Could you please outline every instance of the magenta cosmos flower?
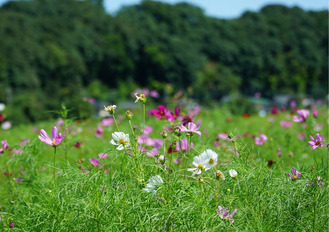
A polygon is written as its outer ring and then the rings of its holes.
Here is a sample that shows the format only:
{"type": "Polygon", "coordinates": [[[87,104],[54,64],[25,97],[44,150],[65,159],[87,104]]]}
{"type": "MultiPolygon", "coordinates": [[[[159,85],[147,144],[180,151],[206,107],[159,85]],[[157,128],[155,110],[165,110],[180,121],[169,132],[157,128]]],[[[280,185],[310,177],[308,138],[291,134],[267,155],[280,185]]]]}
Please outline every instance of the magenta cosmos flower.
{"type": "Polygon", "coordinates": [[[301,109],[303,110],[297,110],[297,112],[298,116],[293,116],[293,121],[296,122],[303,122],[307,120],[305,119],[307,119],[309,115],[309,111],[307,110],[301,109]]]}
{"type": "Polygon", "coordinates": [[[301,175],[301,173],[296,170],[297,169],[292,168],[291,175],[289,173],[288,175],[293,181],[297,180],[297,177],[298,179],[301,175]]]}
{"type": "Polygon", "coordinates": [[[152,117],[153,115],[155,116],[159,119],[168,118],[166,117],[170,115],[170,113],[166,107],[162,105],[159,105],[158,107],[158,111],[157,109],[153,109],[149,111],[149,113],[152,117]]]}
{"type": "Polygon", "coordinates": [[[65,136],[60,133],[58,135],[58,132],[57,127],[53,126],[52,129],[52,138],[49,137],[45,130],[41,129],[40,132],[41,136],[39,135],[38,134],[38,138],[43,142],[50,145],[55,146],[59,145],[61,143],[65,136]]]}
{"type": "Polygon", "coordinates": [[[201,132],[197,130],[200,128],[200,124],[196,125],[192,122],[189,122],[187,125],[187,127],[183,126],[183,124],[179,126],[179,128],[181,131],[182,132],[186,132],[190,134],[191,135],[193,135],[195,133],[199,134],[201,138],[201,132]]]}
{"type": "Polygon", "coordinates": [[[308,145],[312,146],[312,148],[313,150],[317,148],[317,147],[321,147],[324,145],[320,142],[324,141],[323,136],[318,133],[317,132],[315,140],[311,135],[310,137],[312,141],[310,141],[309,140],[308,145]]]}
{"type": "Polygon", "coordinates": [[[234,222],[233,217],[237,210],[238,209],[234,209],[232,213],[233,214],[230,214],[228,209],[224,207],[218,206],[218,209],[216,210],[218,214],[219,217],[226,220],[230,220],[233,223],[234,222]]]}
{"type": "Polygon", "coordinates": [[[255,140],[255,144],[258,145],[264,145],[267,141],[267,136],[263,134],[260,134],[260,137],[256,137],[255,140]]]}
{"type": "Polygon", "coordinates": [[[94,158],[90,158],[92,159],[89,159],[89,161],[91,164],[92,165],[96,167],[97,166],[99,166],[99,162],[98,159],[94,158]]]}

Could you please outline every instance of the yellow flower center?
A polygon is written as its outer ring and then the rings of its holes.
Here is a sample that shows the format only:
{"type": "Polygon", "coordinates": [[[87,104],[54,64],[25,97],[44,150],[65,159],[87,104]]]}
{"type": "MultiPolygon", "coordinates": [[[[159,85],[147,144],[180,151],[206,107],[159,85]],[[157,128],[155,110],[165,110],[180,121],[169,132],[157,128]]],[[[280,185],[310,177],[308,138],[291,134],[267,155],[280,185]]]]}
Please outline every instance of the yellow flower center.
{"type": "Polygon", "coordinates": [[[119,139],[118,143],[123,144],[125,143],[124,139],[119,139]]]}
{"type": "Polygon", "coordinates": [[[53,139],[52,144],[55,145],[55,140],[54,141],[53,139]]]}
{"type": "Polygon", "coordinates": [[[296,174],[295,176],[294,174],[293,179],[296,180],[297,178],[296,174]]]}
{"type": "Polygon", "coordinates": [[[214,159],[210,158],[209,163],[209,164],[213,164],[214,163],[214,159]]]}
{"type": "Polygon", "coordinates": [[[202,169],[203,168],[202,164],[199,164],[198,167],[198,169],[202,169]]]}

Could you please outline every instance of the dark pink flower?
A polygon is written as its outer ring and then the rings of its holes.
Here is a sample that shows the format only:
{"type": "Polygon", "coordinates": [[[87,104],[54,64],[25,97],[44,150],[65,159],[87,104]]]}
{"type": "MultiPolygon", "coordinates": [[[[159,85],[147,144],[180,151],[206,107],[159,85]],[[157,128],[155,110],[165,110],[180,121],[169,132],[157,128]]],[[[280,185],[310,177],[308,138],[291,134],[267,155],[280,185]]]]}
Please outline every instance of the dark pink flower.
{"type": "Polygon", "coordinates": [[[93,98],[89,98],[88,101],[90,104],[94,104],[95,103],[95,99],[93,98]]]}
{"type": "Polygon", "coordinates": [[[102,127],[98,126],[100,127],[97,127],[95,134],[96,137],[100,137],[103,133],[103,131],[102,127]]]}
{"type": "Polygon", "coordinates": [[[187,124],[191,122],[193,122],[193,118],[189,116],[184,116],[181,122],[182,122],[182,123],[185,127],[186,125],[187,124]]]}
{"type": "Polygon", "coordinates": [[[89,161],[91,164],[92,165],[96,167],[97,166],[99,166],[99,162],[96,158],[93,158],[89,159],[89,161]]]}
{"type": "Polygon", "coordinates": [[[306,120],[309,115],[309,111],[307,110],[301,109],[303,110],[297,110],[297,112],[298,116],[293,116],[293,121],[298,122],[302,122],[306,121],[306,120]]]}
{"type": "Polygon", "coordinates": [[[162,105],[159,105],[158,107],[158,111],[157,109],[153,109],[149,111],[149,115],[154,116],[155,116],[159,119],[167,118],[167,117],[170,113],[166,107],[162,105]]]}
{"type": "Polygon", "coordinates": [[[321,147],[324,145],[320,142],[324,141],[323,136],[318,133],[317,132],[315,140],[312,136],[310,136],[311,140],[311,141],[308,142],[308,145],[312,146],[312,148],[313,150],[317,148],[317,147],[321,147]]]}
{"type": "Polygon", "coordinates": [[[188,126],[186,128],[183,124],[179,126],[179,128],[181,131],[182,132],[186,132],[190,134],[191,137],[194,133],[195,133],[199,134],[201,138],[201,132],[197,130],[200,128],[200,124],[196,125],[192,122],[190,122],[186,125],[188,126]]]}
{"type": "Polygon", "coordinates": [[[14,227],[14,223],[11,221],[10,220],[9,228],[13,228],[14,227]]]}
{"type": "Polygon", "coordinates": [[[65,137],[65,136],[60,133],[58,135],[58,131],[56,126],[52,127],[52,137],[51,139],[45,131],[46,130],[41,129],[40,132],[41,136],[39,135],[38,134],[38,138],[45,143],[52,146],[56,146],[60,144],[65,137]]]}
{"type": "Polygon", "coordinates": [[[80,148],[81,146],[80,142],[78,142],[74,144],[75,149],[76,148],[80,148]]]}
{"type": "Polygon", "coordinates": [[[318,117],[318,112],[319,111],[315,110],[313,112],[313,117],[316,118],[318,117]]]}

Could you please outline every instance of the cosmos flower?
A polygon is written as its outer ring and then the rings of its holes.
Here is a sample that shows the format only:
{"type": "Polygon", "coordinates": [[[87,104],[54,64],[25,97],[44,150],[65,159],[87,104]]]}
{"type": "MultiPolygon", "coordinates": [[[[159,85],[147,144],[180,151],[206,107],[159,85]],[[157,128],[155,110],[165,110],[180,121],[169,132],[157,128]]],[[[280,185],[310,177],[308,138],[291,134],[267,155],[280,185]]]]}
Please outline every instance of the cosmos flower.
{"type": "Polygon", "coordinates": [[[195,133],[199,134],[201,138],[201,132],[197,130],[200,128],[200,124],[196,125],[192,122],[189,122],[187,125],[187,127],[183,126],[185,125],[180,125],[179,128],[181,131],[182,132],[186,132],[190,134],[191,136],[195,133]]]}
{"type": "Polygon", "coordinates": [[[45,131],[46,130],[41,129],[40,132],[41,136],[39,135],[38,134],[38,138],[43,142],[47,144],[52,146],[56,146],[60,144],[64,138],[65,136],[60,133],[58,135],[58,131],[56,126],[53,126],[52,129],[52,137],[51,139],[45,131]]]}
{"type": "Polygon", "coordinates": [[[160,175],[155,175],[157,176],[152,176],[149,180],[149,182],[143,190],[150,193],[153,192],[155,195],[156,193],[159,189],[159,188],[163,183],[163,181],[160,175]]]}
{"type": "Polygon", "coordinates": [[[0,155],[2,155],[4,150],[6,150],[9,146],[6,140],[5,140],[1,141],[1,143],[3,148],[0,148],[0,155]]]}
{"type": "Polygon", "coordinates": [[[313,150],[317,148],[317,147],[321,147],[324,145],[320,142],[324,141],[323,136],[318,133],[317,132],[315,140],[312,136],[310,136],[311,140],[311,141],[308,142],[308,145],[312,146],[312,148],[313,150]]]}
{"type": "Polygon", "coordinates": [[[100,159],[107,159],[108,157],[109,156],[105,153],[99,153],[98,155],[100,159]]]}
{"type": "Polygon", "coordinates": [[[237,177],[238,173],[235,171],[237,170],[231,169],[229,171],[230,176],[233,178],[237,177]]]}
{"type": "Polygon", "coordinates": [[[95,136],[98,137],[100,137],[103,133],[103,131],[102,126],[101,128],[100,126],[96,128],[95,136]]]}
{"type": "Polygon", "coordinates": [[[260,134],[260,137],[256,137],[255,140],[255,144],[258,145],[264,145],[267,141],[267,136],[263,134],[260,134]]]}
{"type": "Polygon", "coordinates": [[[229,220],[233,223],[234,222],[233,217],[237,210],[238,209],[234,209],[232,213],[233,214],[230,214],[228,209],[224,207],[218,206],[218,209],[216,210],[219,217],[225,220],[229,220]]]}
{"type": "Polygon", "coordinates": [[[218,156],[215,152],[209,149],[208,149],[202,153],[198,156],[195,156],[192,163],[195,167],[196,168],[191,168],[187,170],[193,172],[192,175],[193,176],[197,174],[198,175],[212,168],[217,164],[217,160],[218,156]]]}
{"type": "Polygon", "coordinates": [[[297,110],[297,112],[298,116],[293,116],[293,121],[296,122],[302,122],[306,121],[306,120],[309,115],[309,110],[305,110],[303,109],[301,110],[297,110]]]}
{"type": "Polygon", "coordinates": [[[115,132],[111,134],[113,139],[109,142],[113,145],[117,145],[118,147],[115,149],[119,150],[123,150],[125,148],[129,147],[130,143],[129,136],[129,134],[125,134],[122,132],[115,132]]]}
{"type": "Polygon", "coordinates": [[[301,173],[296,170],[297,169],[292,168],[291,175],[289,173],[288,175],[293,181],[297,180],[301,175],[301,173]]]}
{"type": "Polygon", "coordinates": [[[89,161],[91,164],[92,165],[96,167],[97,166],[99,166],[99,162],[96,158],[93,158],[89,159],[89,161]]]}
{"type": "Polygon", "coordinates": [[[282,128],[290,128],[292,125],[292,123],[288,121],[281,121],[280,124],[282,128]]]}

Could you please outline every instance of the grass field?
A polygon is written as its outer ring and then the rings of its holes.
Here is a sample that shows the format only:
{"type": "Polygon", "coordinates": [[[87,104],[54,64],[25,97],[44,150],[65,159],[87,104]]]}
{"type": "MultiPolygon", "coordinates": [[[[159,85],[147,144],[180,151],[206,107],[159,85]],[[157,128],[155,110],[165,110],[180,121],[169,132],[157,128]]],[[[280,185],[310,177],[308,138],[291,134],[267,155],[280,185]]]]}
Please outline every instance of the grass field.
{"type": "Polygon", "coordinates": [[[262,117],[256,115],[233,116],[223,108],[203,108],[198,112],[189,112],[186,107],[181,107],[180,112],[171,107],[167,110],[155,107],[152,117],[148,112],[152,109],[139,101],[131,120],[127,119],[125,111],[119,107],[114,110],[115,122],[111,116],[106,120],[99,118],[80,121],[65,118],[57,123],[58,132],[65,134],[64,139],[51,133],[56,122],[44,122],[33,125],[20,125],[0,133],[0,141],[7,141],[2,143],[5,149],[1,152],[0,231],[272,231],[328,231],[328,125],[326,107],[317,107],[317,115],[313,116],[314,109],[309,111],[310,115],[304,119],[291,109],[262,117]],[[38,138],[42,128],[50,135],[49,145],[38,138]],[[184,128],[181,123],[192,120],[185,116],[191,116],[195,124],[186,123],[184,128]],[[311,135],[314,139],[313,146],[308,144],[311,135]],[[295,122],[292,116],[296,116],[302,122],[295,122]]]}

